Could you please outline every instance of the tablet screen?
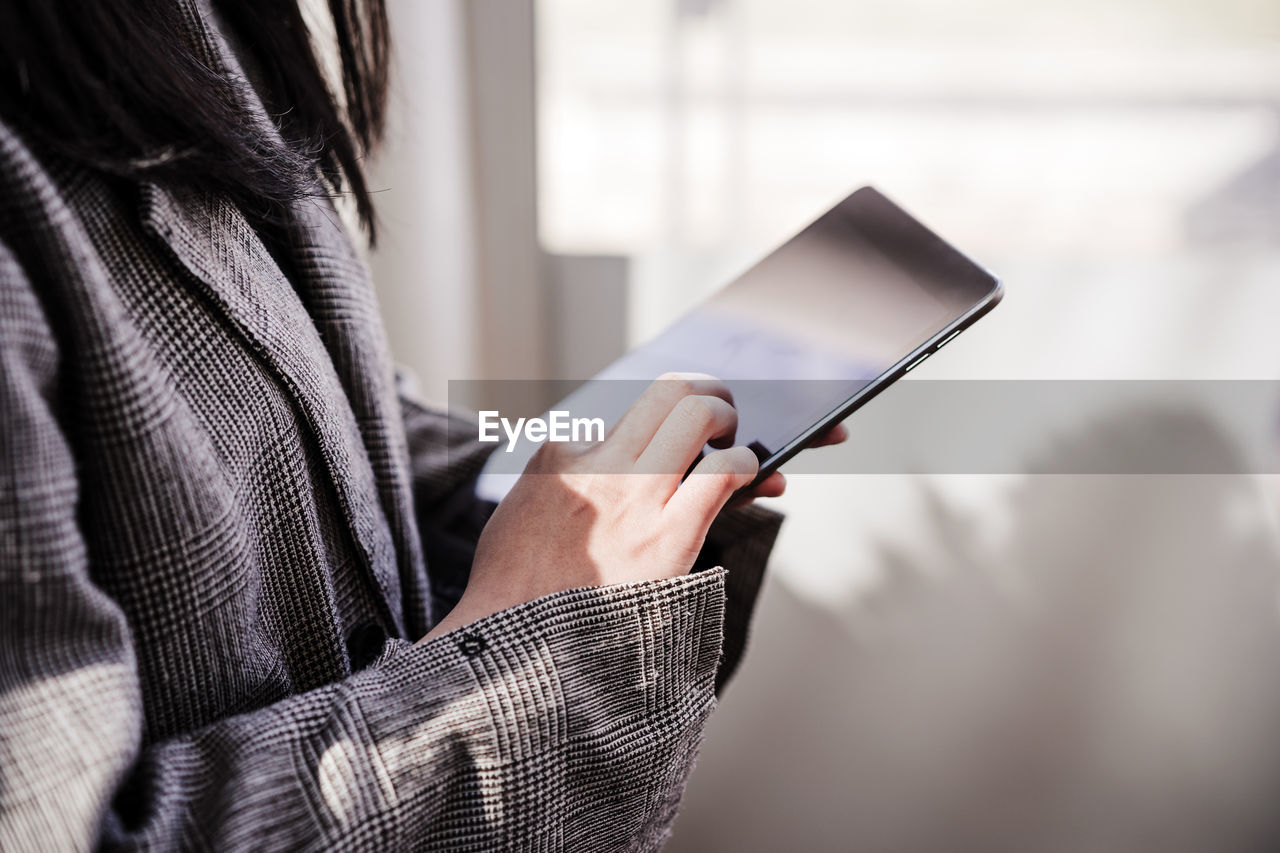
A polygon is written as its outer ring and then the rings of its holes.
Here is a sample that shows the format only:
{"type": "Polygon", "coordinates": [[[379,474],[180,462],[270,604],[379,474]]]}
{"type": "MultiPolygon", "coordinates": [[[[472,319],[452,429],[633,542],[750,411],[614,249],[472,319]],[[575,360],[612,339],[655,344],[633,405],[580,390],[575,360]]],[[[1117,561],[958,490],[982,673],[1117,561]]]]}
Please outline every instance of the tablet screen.
{"type": "MultiPolygon", "coordinates": [[[[739,277],[649,341],[619,359],[552,409],[601,415],[610,427],[650,381],[666,372],[703,372],[723,378],[732,392],[739,419],[735,443],[748,445],[765,461],[964,316],[996,289],[996,280],[871,188],[858,190],[739,277]]],[[[488,470],[518,471],[511,460],[494,459],[488,470]]]]}

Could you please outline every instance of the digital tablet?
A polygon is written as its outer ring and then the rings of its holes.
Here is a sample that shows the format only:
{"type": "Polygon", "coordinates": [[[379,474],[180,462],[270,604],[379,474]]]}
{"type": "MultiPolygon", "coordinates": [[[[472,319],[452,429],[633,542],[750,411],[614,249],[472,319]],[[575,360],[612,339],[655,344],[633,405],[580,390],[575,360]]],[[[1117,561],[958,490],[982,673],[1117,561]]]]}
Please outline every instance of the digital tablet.
{"type": "MultiPolygon", "coordinates": [[[[874,189],[866,186],[854,192],[763,259],[648,342],[627,353],[552,407],[543,420],[541,436],[554,435],[558,425],[566,438],[581,424],[591,439],[593,425],[608,430],[652,380],[667,372],[703,372],[724,379],[732,392],[739,419],[734,444],[750,446],[760,460],[759,481],[977,321],[1000,301],[1003,291],[999,280],[874,189]]],[[[479,485],[480,495],[497,500],[509,489],[538,443],[502,430],[490,413],[480,432],[501,445],[489,459],[479,485]]]]}

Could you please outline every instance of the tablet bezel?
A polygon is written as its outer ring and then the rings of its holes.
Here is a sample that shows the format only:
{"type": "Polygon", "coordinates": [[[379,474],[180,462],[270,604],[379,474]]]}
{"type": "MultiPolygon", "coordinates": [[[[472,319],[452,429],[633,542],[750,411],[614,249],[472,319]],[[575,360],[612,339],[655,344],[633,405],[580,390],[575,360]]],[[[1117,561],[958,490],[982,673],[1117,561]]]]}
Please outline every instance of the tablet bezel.
{"type": "Polygon", "coordinates": [[[873,187],[867,186],[856,190],[815,222],[830,216],[851,217],[853,225],[873,246],[935,297],[949,305],[966,306],[955,318],[915,347],[853,395],[835,406],[831,411],[778,450],[760,460],[760,471],[753,483],[741,491],[747,491],[761,482],[833,426],[844,420],[992,310],[1003,298],[1004,288],[1000,279],[960,251],[873,187]]]}

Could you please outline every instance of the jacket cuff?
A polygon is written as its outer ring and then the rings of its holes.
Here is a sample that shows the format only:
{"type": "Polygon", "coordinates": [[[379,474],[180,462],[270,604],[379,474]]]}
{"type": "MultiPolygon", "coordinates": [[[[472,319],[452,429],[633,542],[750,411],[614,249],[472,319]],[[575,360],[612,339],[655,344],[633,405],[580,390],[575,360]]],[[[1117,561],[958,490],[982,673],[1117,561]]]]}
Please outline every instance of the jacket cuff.
{"type": "MultiPolygon", "coordinates": [[[[534,826],[590,838],[590,827],[568,826],[565,821],[618,820],[615,805],[642,802],[651,791],[679,789],[692,758],[704,721],[715,705],[714,684],[721,652],[725,611],[725,572],[718,569],[667,580],[568,590],[503,610],[423,644],[392,651],[368,673],[383,684],[358,704],[352,722],[365,730],[349,733],[347,744],[375,745],[352,758],[336,756],[333,774],[321,774],[321,791],[330,790],[339,813],[348,812],[347,826],[368,826],[380,803],[398,814],[393,822],[373,821],[396,831],[395,842],[412,842],[420,829],[456,826],[460,837],[475,840],[476,820],[512,829],[512,810],[525,810],[534,826]],[[555,796],[574,790],[573,814],[562,810],[555,796]],[[473,786],[468,796],[441,796],[454,785],[473,786]],[[466,811],[452,816],[432,811],[452,804],[466,811]],[[619,780],[634,780],[635,792],[618,791],[619,780]],[[656,786],[655,773],[669,780],[656,786]]],[[[651,802],[646,820],[662,820],[662,803],[651,802]]],[[[626,809],[628,818],[644,818],[647,810],[626,809]]],[[[330,839],[344,836],[341,826],[331,826],[330,839]]],[[[653,826],[636,825],[637,836],[652,832],[653,826]]],[[[431,839],[448,847],[448,837],[431,839]]],[[[599,827],[607,835],[619,827],[599,827]]]]}

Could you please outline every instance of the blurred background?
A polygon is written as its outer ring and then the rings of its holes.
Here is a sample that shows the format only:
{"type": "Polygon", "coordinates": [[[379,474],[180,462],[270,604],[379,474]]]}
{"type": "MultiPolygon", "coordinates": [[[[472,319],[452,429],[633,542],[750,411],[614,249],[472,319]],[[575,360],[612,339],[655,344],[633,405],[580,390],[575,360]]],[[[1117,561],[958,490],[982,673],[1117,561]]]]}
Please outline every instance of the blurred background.
{"type": "MultiPolygon", "coordinates": [[[[903,0],[390,0],[397,59],[391,139],[375,165],[382,238],[371,259],[396,356],[416,372],[427,395],[445,403],[450,379],[585,378],[758,259],[856,186],[872,183],[1006,280],[1006,303],[907,379],[1280,380],[1280,4],[1270,0],[903,0]]],[[[1211,410],[1120,402],[1060,424],[1026,460],[1075,460],[1092,471],[1137,452],[1176,461],[1194,447],[1215,459],[1216,476],[796,475],[778,506],[788,514],[762,598],[749,656],[713,721],[669,850],[1280,850],[1280,565],[1280,481],[1243,462],[1232,435],[1211,410]]]]}

